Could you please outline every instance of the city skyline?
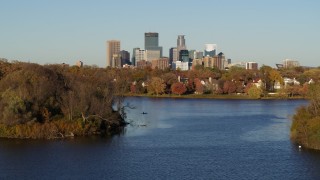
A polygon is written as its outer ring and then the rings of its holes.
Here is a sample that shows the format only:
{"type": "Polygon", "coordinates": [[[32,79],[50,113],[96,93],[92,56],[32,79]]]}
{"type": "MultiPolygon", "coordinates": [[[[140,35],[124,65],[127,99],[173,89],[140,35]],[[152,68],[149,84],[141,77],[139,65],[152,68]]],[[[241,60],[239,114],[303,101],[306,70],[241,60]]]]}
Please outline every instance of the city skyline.
{"type": "Polygon", "coordinates": [[[317,44],[320,40],[319,32],[320,28],[318,7],[320,2],[316,1],[309,1],[305,2],[293,0],[259,2],[250,0],[242,1],[212,1],[206,0],[199,3],[192,1],[152,1],[142,0],[135,2],[130,1],[114,2],[107,2],[99,1],[94,3],[70,0],[66,2],[61,0],[44,2],[37,0],[24,1],[18,0],[1,2],[2,10],[0,14],[0,20],[2,24],[0,34],[1,43],[0,48],[0,57],[15,60],[28,61],[43,64],[65,63],[72,64],[79,60],[83,61],[85,65],[97,65],[104,68],[106,64],[106,41],[114,39],[121,41],[121,50],[131,51],[136,47],[144,48],[144,32],[159,32],[159,45],[163,47],[163,55],[169,57],[169,49],[176,46],[177,36],[181,34],[185,35],[187,49],[201,51],[205,50],[205,44],[217,44],[219,48],[217,53],[222,52],[234,62],[239,61],[253,61],[275,67],[275,63],[280,63],[285,59],[293,59],[299,61],[302,66],[320,66],[320,53],[317,49],[317,44]],[[185,8],[182,15],[180,8],[185,8]],[[155,8],[163,11],[155,12],[155,8]]]}

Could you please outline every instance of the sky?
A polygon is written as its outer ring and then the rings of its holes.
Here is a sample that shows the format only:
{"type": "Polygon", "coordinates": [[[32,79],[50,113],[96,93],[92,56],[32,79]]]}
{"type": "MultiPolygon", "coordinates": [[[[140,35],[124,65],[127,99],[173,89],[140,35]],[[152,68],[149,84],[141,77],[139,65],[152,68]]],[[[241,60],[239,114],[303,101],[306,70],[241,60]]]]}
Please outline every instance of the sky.
{"type": "Polygon", "coordinates": [[[217,44],[219,52],[223,52],[232,62],[253,61],[274,67],[276,63],[280,63],[287,58],[299,61],[302,66],[320,66],[320,19],[319,0],[198,0],[119,0],[115,1],[105,0],[0,0],[0,58],[44,64],[57,64],[62,63],[75,64],[79,59],[87,65],[96,65],[102,67],[106,67],[106,40],[121,40],[121,50],[127,50],[131,54],[134,47],[144,48],[144,32],[159,32],[159,45],[163,47],[164,56],[168,56],[170,48],[176,46],[178,35],[185,35],[187,48],[203,51],[204,45],[210,43],[217,44]]]}

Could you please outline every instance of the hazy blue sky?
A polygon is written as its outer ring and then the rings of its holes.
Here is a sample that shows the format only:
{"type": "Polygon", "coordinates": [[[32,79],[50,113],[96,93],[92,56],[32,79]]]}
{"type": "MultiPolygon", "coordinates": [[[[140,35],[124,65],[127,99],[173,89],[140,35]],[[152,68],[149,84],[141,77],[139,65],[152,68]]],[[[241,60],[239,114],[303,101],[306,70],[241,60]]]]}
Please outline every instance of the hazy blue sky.
{"type": "Polygon", "coordinates": [[[164,49],[164,55],[168,55],[169,48],[176,46],[177,35],[182,34],[186,35],[186,42],[188,49],[203,50],[206,43],[216,43],[219,51],[223,51],[227,58],[231,58],[233,62],[240,61],[253,61],[272,66],[286,58],[298,60],[302,66],[320,66],[320,0],[225,0],[119,0],[97,0],[93,1],[85,0],[0,0],[0,56],[9,59],[16,59],[44,64],[49,63],[64,63],[74,64],[78,59],[89,65],[95,64],[102,67],[106,66],[106,40],[116,39],[121,41],[121,49],[129,51],[132,55],[132,48],[137,47],[144,48],[144,32],[158,32],[160,37],[160,44],[164,49]]]}

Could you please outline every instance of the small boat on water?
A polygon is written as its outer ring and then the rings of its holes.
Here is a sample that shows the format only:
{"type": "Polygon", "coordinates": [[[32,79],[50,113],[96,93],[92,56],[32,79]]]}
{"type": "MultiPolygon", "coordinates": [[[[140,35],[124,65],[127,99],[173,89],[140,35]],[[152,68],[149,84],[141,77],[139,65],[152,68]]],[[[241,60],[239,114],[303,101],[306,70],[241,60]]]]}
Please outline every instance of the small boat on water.
{"type": "Polygon", "coordinates": [[[148,114],[146,112],[142,112],[142,114],[148,114]]]}

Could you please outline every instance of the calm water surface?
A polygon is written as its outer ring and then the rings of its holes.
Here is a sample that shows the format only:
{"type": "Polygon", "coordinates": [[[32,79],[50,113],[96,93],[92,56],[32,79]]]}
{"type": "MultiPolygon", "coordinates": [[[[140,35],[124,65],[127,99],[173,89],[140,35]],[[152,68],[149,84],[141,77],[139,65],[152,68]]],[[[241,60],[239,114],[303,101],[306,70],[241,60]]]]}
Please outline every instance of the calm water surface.
{"type": "Polygon", "coordinates": [[[110,139],[100,138],[77,138],[73,140],[50,141],[0,140],[0,179],[320,179],[320,153],[306,150],[300,150],[290,142],[289,133],[291,122],[290,118],[298,106],[308,103],[302,100],[275,100],[261,101],[237,100],[174,99],[128,98],[127,101],[137,108],[128,111],[128,119],[131,123],[122,135],[116,136],[110,139]],[[148,114],[140,114],[145,111],[148,114]]]}

